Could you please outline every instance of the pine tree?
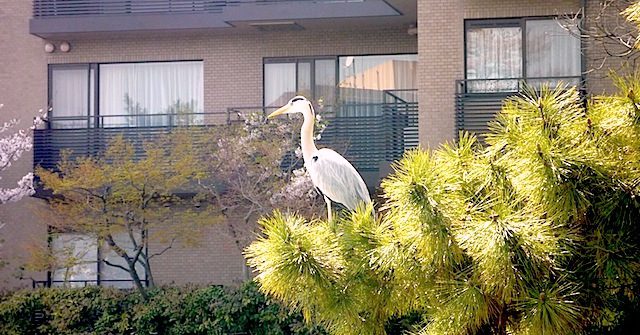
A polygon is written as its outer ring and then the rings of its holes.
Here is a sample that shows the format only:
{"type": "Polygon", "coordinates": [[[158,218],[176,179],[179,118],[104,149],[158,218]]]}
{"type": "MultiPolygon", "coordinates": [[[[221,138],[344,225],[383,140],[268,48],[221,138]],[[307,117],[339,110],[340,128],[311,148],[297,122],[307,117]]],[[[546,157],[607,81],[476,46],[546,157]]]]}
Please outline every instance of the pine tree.
{"type": "MultiPolygon", "coordinates": [[[[445,144],[435,151],[409,151],[395,166],[395,172],[382,183],[385,201],[375,222],[369,212],[371,208],[350,213],[334,222],[308,221],[299,215],[276,213],[260,221],[264,234],[245,251],[262,291],[302,311],[308,320],[321,323],[333,334],[385,334],[385,324],[392,318],[421,313],[424,320],[413,330],[418,334],[559,334],[621,332],[631,330],[640,310],[640,199],[640,72],[625,76],[613,76],[620,94],[586,100],[574,87],[530,88],[523,94],[507,101],[483,142],[463,132],[456,143],[445,144]]],[[[639,3],[625,12],[631,20],[639,18],[639,3]]]]}

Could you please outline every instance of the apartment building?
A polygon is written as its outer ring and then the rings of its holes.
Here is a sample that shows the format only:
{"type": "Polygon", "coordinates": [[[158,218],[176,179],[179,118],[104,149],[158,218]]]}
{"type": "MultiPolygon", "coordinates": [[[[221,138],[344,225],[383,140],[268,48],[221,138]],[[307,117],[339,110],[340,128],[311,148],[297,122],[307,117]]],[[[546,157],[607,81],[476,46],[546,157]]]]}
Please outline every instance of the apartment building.
{"type": "MultiPolygon", "coordinates": [[[[0,119],[20,118],[25,126],[39,109],[52,108],[45,129],[36,130],[33,157],[22,158],[2,180],[6,183],[32,170],[34,165],[54,167],[61,150],[71,146],[78,155],[92,153],[86,138],[96,141],[95,134],[142,133],[152,127],[170,128],[175,125],[170,116],[177,108],[186,108],[195,116],[189,121],[198,124],[222,123],[250,111],[267,111],[284,103],[296,93],[307,95],[330,121],[322,144],[341,147],[372,187],[389,171],[389,163],[400,157],[403,150],[420,145],[427,148],[455,138],[459,128],[482,132],[504,98],[518,92],[525,82],[531,85],[562,82],[587,85],[587,90],[600,91],[608,87],[605,79],[584,77],[589,55],[583,54],[581,41],[557,23],[561,15],[586,15],[598,5],[597,1],[563,0],[362,0],[358,1],[290,0],[174,0],[152,1],[137,0],[83,1],[68,0],[0,1],[0,6],[0,40],[3,46],[0,61],[0,103],[4,104],[0,119]]],[[[31,286],[33,280],[59,280],[57,273],[31,273],[19,270],[33,245],[76,243],[78,248],[90,246],[92,242],[63,236],[47,242],[46,218],[39,214],[46,203],[42,198],[34,197],[0,207],[0,221],[7,223],[0,233],[4,241],[0,249],[0,257],[8,263],[0,269],[0,287],[31,286]]],[[[230,283],[247,277],[241,253],[220,226],[208,230],[203,244],[196,248],[174,248],[156,260],[154,275],[157,283],[230,283]]],[[[95,264],[78,269],[76,279],[93,283],[100,279],[121,279],[123,274],[110,272],[95,264]]],[[[97,259],[101,249],[96,246],[86,259],[97,259]]]]}

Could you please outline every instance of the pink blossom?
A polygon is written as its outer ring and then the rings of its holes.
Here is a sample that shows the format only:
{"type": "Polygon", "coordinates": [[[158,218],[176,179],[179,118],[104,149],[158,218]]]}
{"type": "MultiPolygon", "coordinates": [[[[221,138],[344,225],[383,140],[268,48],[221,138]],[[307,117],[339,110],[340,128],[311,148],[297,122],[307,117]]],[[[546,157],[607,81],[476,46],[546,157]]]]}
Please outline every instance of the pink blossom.
{"type": "MultiPolygon", "coordinates": [[[[34,119],[33,123],[28,132],[21,129],[9,135],[0,138],[0,173],[6,170],[26,152],[32,149],[33,145],[33,140],[29,132],[44,123],[43,116],[39,116],[34,119]]],[[[28,173],[17,182],[17,187],[11,188],[0,188],[0,204],[17,201],[34,193],[33,182],[33,173],[28,173]]],[[[8,132],[18,124],[18,120],[13,119],[0,126],[0,133],[8,132]]],[[[0,174],[0,181],[3,176],[0,174]]]]}

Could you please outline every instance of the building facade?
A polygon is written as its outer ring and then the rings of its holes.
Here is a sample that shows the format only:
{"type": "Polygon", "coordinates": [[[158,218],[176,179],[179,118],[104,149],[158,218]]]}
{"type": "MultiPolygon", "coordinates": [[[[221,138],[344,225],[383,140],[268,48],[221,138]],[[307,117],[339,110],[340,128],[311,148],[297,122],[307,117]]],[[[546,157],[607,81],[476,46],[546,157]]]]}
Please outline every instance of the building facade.
{"type": "MultiPolygon", "coordinates": [[[[55,164],[57,147],[50,147],[66,129],[127,129],[134,132],[145,127],[171,126],[168,115],[183,107],[202,117],[193,122],[222,123],[234,114],[280,106],[296,93],[307,94],[347,135],[329,136],[329,145],[351,142],[344,150],[371,185],[389,171],[388,164],[404,149],[419,145],[430,149],[454,138],[460,128],[482,131],[504,97],[518,92],[524,82],[533,86],[562,81],[596,88],[596,92],[607,88],[607,80],[583,75],[589,61],[580,40],[558,24],[558,16],[583,16],[598,5],[596,1],[481,0],[248,1],[167,0],[154,7],[143,1],[96,1],[94,6],[66,1],[0,1],[0,38],[3,46],[0,61],[0,102],[6,106],[0,111],[0,122],[16,117],[28,122],[38,110],[51,108],[44,141],[36,142],[34,158],[25,157],[1,181],[9,182],[33,169],[34,164],[55,164]],[[371,122],[391,136],[393,144],[374,147],[367,139],[379,135],[352,122],[371,122]],[[398,115],[403,117],[401,124],[388,129],[398,115]],[[375,152],[375,160],[365,160],[375,152]]],[[[227,284],[247,277],[242,255],[221,226],[208,229],[202,246],[172,249],[157,260],[153,272],[157,283],[183,283],[189,282],[227,284]]],[[[34,244],[47,244],[46,218],[40,214],[47,201],[37,198],[0,206],[0,218],[5,224],[0,233],[4,240],[0,257],[8,263],[0,269],[0,287],[30,286],[31,279],[44,280],[48,275],[19,270],[34,244]]],[[[49,244],[65,243],[64,238],[49,244]]]]}

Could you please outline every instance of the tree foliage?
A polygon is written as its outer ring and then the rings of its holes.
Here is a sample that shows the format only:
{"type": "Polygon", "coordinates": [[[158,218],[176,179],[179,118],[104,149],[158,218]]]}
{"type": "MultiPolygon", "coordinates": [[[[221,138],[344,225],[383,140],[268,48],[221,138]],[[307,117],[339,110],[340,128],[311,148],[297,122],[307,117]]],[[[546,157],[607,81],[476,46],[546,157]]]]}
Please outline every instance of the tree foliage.
{"type": "MultiPolygon", "coordinates": [[[[153,139],[143,139],[118,137],[106,146],[106,150],[97,156],[73,157],[72,152],[67,152],[54,172],[38,168],[37,173],[44,187],[53,193],[49,207],[55,215],[46,221],[56,234],[71,233],[97,241],[109,253],[101,253],[101,263],[127,272],[140,291],[144,292],[145,279],[153,286],[152,260],[178,244],[189,246],[197,244],[202,236],[200,228],[207,225],[224,223],[229,229],[229,234],[240,250],[254,237],[256,217],[278,208],[312,215],[323,207],[310,205],[318,202],[309,177],[295,169],[296,158],[290,159],[291,166],[282,166],[282,159],[289,151],[293,152],[297,143],[289,123],[297,120],[266,124],[260,116],[251,115],[242,121],[224,125],[176,127],[169,134],[153,139]],[[123,262],[114,262],[104,256],[114,252],[123,262]]],[[[33,259],[30,268],[63,271],[65,280],[73,275],[74,266],[86,263],[86,250],[79,250],[70,245],[62,248],[32,248],[33,259]]]]}
{"type": "MultiPolygon", "coordinates": [[[[33,121],[32,125],[28,130],[20,129],[16,131],[14,128],[19,124],[19,120],[13,119],[0,124],[0,206],[7,203],[16,202],[25,197],[32,195],[35,191],[33,185],[33,173],[28,173],[20,178],[15,186],[5,187],[12,183],[2,179],[4,174],[5,177],[14,162],[19,160],[24,154],[32,149],[33,145],[33,140],[31,136],[31,131],[44,122],[39,114],[33,121]]],[[[5,266],[5,261],[0,258],[0,267],[5,266]]],[[[4,227],[5,223],[0,220],[0,230],[4,227]]],[[[0,247],[2,247],[3,240],[0,237],[0,247]]],[[[4,105],[0,104],[0,113],[4,105]]]]}
{"type": "Polygon", "coordinates": [[[113,334],[219,335],[228,334],[299,335],[318,335],[325,334],[322,328],[312,325],[305,325],[300,314],[291,312],[259,292],[253,283],[248,283],[236,288],[224,288],[219,286],[199,287],[160,287],[149,290],[149,299],[145,301],[138,292],[101,287],[33,289],[18,291],[0,295],[0,333],[5,335],[30,334],[36,335],[113,334]]]}
{"type": "Polygon", "coordinates": [[[415,330],[417,334],[569,334],[583,331],[606,332],[628,326],[639,306],[640,280],[640,232],[637,223],[640,210],[640,73],[614,79],[621,94],[584,100],[576,89],[567,87],[530,89],[522,95],[508,100],[482,143],[471,134],[461,133],[457,143],[447,144],[434,151],[411,151],[395,165],[395,172],[382,183],[386,201],[376,222],[362,209],[337,222],[310,221],[300,216],[276,213],[260,221],[264,235],[245,250],[251,265],[255,267],[261,290],[303,312],[308,319],[322,323],[334,334],[385,334],[384,324],[391,318],[417,312],[425,316],[415,330]]]}
{"type": "Polygon", "coordinates": [[[240,250],[253,240],[256,227],[255,223],[257,218],[276,209],[298,212],[308,216],[315,216],[323,210],[322,204],[314,189],[310,178],[304,169],[299,168],[301,153],[299,149],[299,135],[295,130],[299,129],[300,119],[282,119],[265,123],[263,113],[251,113],[247,115],[239,115],[239,120],[225,127],[216,128],[215,132],[209,133],[204,141],[200,141],[199,148],[204,154],[200,164],[204,171],[212,174],[206,178],[198,180],[198,184],[209,196],[215,208],[227,218],[226,222],[231,236],[240,250]]]}
{"type": "MultiPolygon", "coordinates": [[[[637,0],[605,0],[586,4],[581,8],[587,12],[580,12],[570,15],[566,15],[560,21],[561,25],[583,40],[582,49],[584,53],[588,55],[587,74],[604,69],[614,69],[618,71],[624,71],[627,67],[635,68],[640,55],[637,42],[640,36],[638,27],[634,18],[634,8],[637,8],[637,0]]],[[[601,76],[606,76],[608,71],[603,71],[601,76]]]]}
{"type": "MultiPolygon", "coordinates": [[[[154,286],[153,273],[151,269],[152,259],[172,247],[176,240],[186,244],[196,242],[200,226],[216,222],[215,216],[200,204],[201,195],[183,196],[191,188],[194,180],[203,177],[204,173],[197,164],[196,151],[189,132],[183,131],[151,142],[146,142],[143,147],[143,159],[136,158],[136,146],[121,136],[114,139],[101,157],[82,157],[72,160],[68,153],[59,163],[57,172],[38,168],[36,172],[45,188],[51,190],[53,197],[48,201],[53,215],[46,223],[58,233],[80,233],[93,239],[121,258],[125,263],[110,261],[103,257],[102,262],[109,266],[120,269],[128,273],[138,289],[144,294],[144,280],[148,280],[149,286],[154,286]],[[162,246],[155,250],[148,249],[151,240],[162,246]]],[[[67,257],[64,262],[73,261],[67,257]]]]}

